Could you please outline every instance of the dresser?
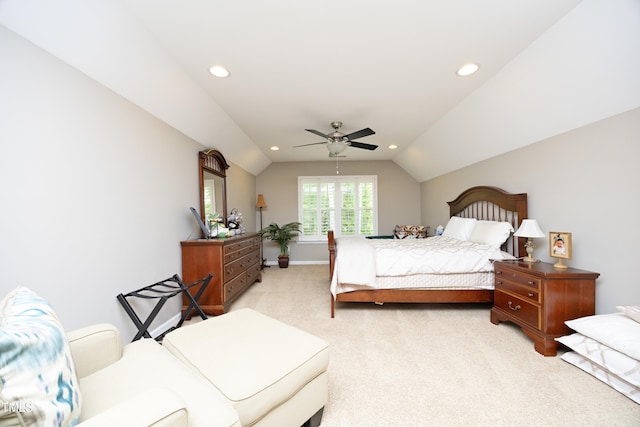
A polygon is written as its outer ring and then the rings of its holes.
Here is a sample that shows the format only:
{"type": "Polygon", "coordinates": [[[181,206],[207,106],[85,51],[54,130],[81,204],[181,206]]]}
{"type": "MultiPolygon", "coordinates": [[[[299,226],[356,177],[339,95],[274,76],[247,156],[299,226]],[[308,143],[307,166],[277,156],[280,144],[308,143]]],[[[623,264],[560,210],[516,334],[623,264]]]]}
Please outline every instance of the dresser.
{"type": "Polygon", "coordinates": [[[568,320],[595,314],[595,283],[600,274],[572,268],[556,269],[551,263],[540,262],[530,263],[522,261],[499,261],[494,264],[495,276],[494,306],[491,311],[490,320],[494,325],[507,320],[518,325],[526,335],[533,339],[535,350],[544,356],[556,356],[558,343],[554,339],[571,332],[564,322],[568,320]]]}
{"type": "MultiPolygon", "coordinates": [[[[199,298],[198,303],[206,314],[217,315],[227,312],[231,303],[256,281],[261,281],[260,237],[258,233],[247,233],[237,236],[219,239],[202,239],[181,241],[182,257],[182,278],[185,283],[192,283],[211,273],[213,276],[203,295],[199,298]]],[[[188,301],[183,298],[183,311],[187,308],[188,301]]]]}

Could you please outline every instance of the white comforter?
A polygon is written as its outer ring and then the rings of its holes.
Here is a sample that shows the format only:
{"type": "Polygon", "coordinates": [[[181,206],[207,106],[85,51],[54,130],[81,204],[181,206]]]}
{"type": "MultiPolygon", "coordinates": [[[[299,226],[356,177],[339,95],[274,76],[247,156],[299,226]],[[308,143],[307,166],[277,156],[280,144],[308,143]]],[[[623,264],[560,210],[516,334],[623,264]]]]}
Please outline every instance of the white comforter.
{"type": "Polygon", "coordinates": [[[375,285],[375,276],[401,276],[419,274],[448,274],[493,271],[492,259],[504,259],[512,256],[488,245],[459,240],[451,237],[439,236],[426,239],[370,239],[350,237],[336,239],[337,255],[334,281],[369,286],[375,285]]]}

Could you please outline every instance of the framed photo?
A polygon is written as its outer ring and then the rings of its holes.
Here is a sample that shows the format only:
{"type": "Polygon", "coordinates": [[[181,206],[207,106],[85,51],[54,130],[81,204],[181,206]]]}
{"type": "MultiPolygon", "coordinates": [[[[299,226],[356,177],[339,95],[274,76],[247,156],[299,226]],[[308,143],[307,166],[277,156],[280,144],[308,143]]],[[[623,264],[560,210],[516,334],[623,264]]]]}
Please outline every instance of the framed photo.
{"type": "Polygon", "coordinates": [[[563,259],[571,259],[572,253],[571,233],[567,232],[550,232],[549,234],[550,256],[553,257],[563,259]]]}

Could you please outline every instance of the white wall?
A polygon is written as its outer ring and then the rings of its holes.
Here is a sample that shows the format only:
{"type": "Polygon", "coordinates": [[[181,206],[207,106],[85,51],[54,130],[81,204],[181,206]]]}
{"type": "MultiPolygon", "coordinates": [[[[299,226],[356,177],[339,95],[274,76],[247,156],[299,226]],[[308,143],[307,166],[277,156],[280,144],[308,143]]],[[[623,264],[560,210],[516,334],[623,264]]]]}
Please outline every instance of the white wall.
{"type": "MultiPolygon", "coordinates": [[[[493,185],[511,192],[528,192],[529,217],[537,219],[544,232],[559,231],[572,232],[573,259],[565,263],[573,267],[597,272],[601,274],[597,282],[596,309],[598,313],[614,312],[616,305],[640,303],[640,285],[635,264],[637,245],[640,240],[640,228],[635,225],[635,217],[640,209],[640,194],[635,187],[640,183],[640,168],[638,162],[640,155],[640,109],[636,109],[548,139],[422,183],[422,222],[447,224],[448,212],[446,201],[454,199],[464,189],[477,185],[493,185]]],[[[535,257],[549,261],[548,238],[535,240],[535,257]]]]}
{"type": "MultiPolygon", "coordinates": [[[[99,84],[8,30],[0,25],[0,54],[4,59],[0,68],[0,199],[2,204],[0,210],[0,296],[19,285],[30,287],[51,302],[67,330],[98,322],[110,322],[121,328],[126,342],[136,330],[117,302],[115,296],[181,272],[180,242],[196,232],[188,208],[198,205],[197,153],[201,146],[99,84]]],[[[178,313],[179,304],[178,299],[168,307],[167,318],[178,313]]]]}

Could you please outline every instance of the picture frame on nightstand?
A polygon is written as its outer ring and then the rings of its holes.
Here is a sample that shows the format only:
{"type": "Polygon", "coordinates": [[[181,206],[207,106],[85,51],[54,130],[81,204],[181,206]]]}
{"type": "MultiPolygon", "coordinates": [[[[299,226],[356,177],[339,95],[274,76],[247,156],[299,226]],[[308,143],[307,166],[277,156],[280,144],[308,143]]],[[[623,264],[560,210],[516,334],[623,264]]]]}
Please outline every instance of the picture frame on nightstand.
{"type": "Polygon", "coordinates": [[[563,269],[568,267],[563,262],[564,259],[572,259],[572,234],[569,232],[549,232],[549,246],[550,256],[558,259],[558,262],[553,267],[563,269]]]}

